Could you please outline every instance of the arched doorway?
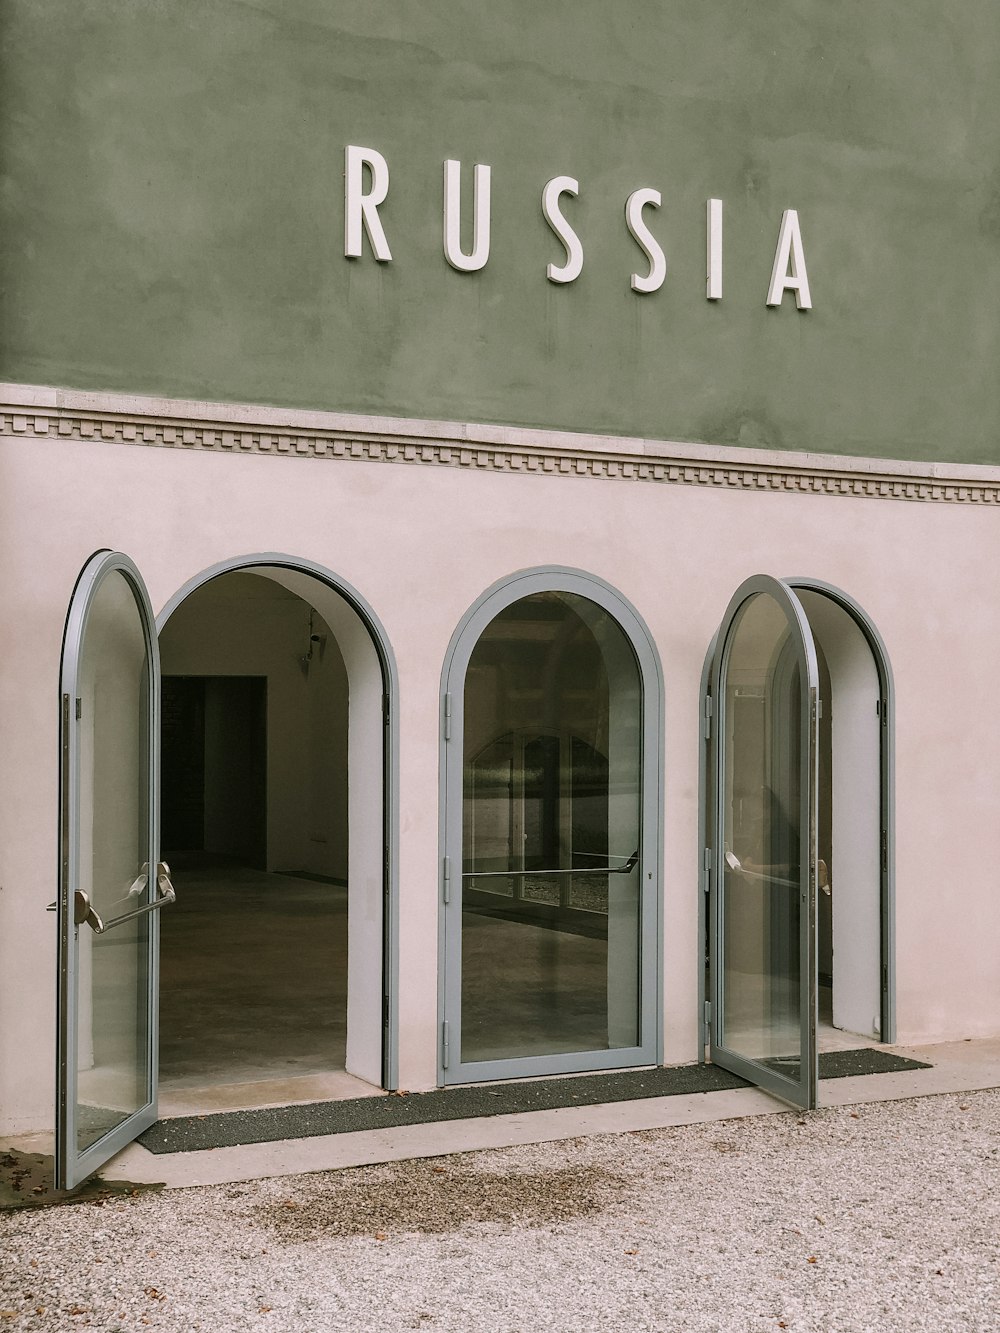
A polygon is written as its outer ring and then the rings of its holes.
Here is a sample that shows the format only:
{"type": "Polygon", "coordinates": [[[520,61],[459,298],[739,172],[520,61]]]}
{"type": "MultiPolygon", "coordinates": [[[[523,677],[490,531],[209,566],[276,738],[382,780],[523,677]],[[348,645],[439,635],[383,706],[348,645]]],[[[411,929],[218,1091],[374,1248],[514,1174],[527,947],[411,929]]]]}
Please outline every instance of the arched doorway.
{"type": "Polygon", "coordinates": [[[391,723],[394,667],[383,633],[367,605],[328,571],[287,557],[259,556],[215,566],[179,591],[158,618],[163,678],[163,848],[177,855],[178,911],[163,926],[161,961],[161,1097],[169,1108],[185,1109],[203,1099],[215,1104],[248,1105],[346,1095],[352,1079],[392,1087],[396,1071],[390,987],[394,956],[390,836],[395,757],[391,723]]]}
{"type": "MultiPolygon", "coordinates": [[[[161,674],[158,630],[141,570],[125,553],[101,550],[82,569],[68,607],[60,674],[60,771],[56,1177],[59,1188],[73,1188],[156,1120],[158,1113],[159,928],[162,914],[178,906],[168,868],[159,858],[161,674]]],[[[373,611],[351,587],[316,564],[271,553],[224,562],[189,580],[160,613],[160,630],[197,590],[236,571],[270,580],[311,609],[312,624],[304,644],[293,636],[286,644],[305,675],[320,651],[324,631],[335,636],[347,689],[347,905],[346,1028],[341,1059],[348,1072],[366,1083],[393,1088],[397,1077],[395,985],[397,965],[395,868],[398,747],[395,724],[396,671],[389,643],[373,611]]],[[[214,754],[209,762],[203,726],[200,770],[189,753],[186,771],[199,770],[200,810],[200,842],[209,824],[213,840],[235,821],[241,832],[226,845],[229,856],[267,864],[268,840],[254,835],[254,817],[229,798],[237,765],[222,763],[217,752],[232,744],[251,773],[238,795],[252,807],[260,792],[253,768],[260,758],[261,689],[246,684],[256,673],[237,625],[233,643],[214,647],[235,654],[223,673],[241,684],[228,698],[201,686],[202,723],[211,711],[214,754]]],[[[242,974],[251,974],[262,950],[244,946],[235,962],[242,974]]],[[[222,680],[218,655],[204,679],[222,680]]],[[[187,651],[200,653],[198,632],[188,635],[187,651]]],[[[225,950],[225,931],[215,931],[214,946],[225,950]]],[[[230,920],[241,904],[230,891],[230,920]]]]}
{"type": "Polygon", "coordinates": [[[444,673],[445,756],[444,763],[443,953],[445,958],[441,1075],[448,1082],[650,1064],[658,1058],[657,1002],[660,767],[660,671],[652,640],[635,611],[607,584],[575,571],[529,571],[496,585],[469,612],[452,641],[444,673]]]}
{"type": "Polygon", "coordinates": [[[895,1039],[893,879],[893,678],[887,650],[873,622],[860,605],[840,589],[815,579],[791,578],[784,581],[795,592],[807,616],[817,651],[821,697],[826,701],[819,720],[818,841],[822,865],[817,888],[817,994],[820,1049],[832,1049],[860,1037],[887,1043],[895,1039]]]}
{"type": "Polygon", "coordinates": [[[756,577],[736,590],[706,663],[704,814],[707,915],[706,1030],[712,1058],[800,1105],[815,1105],[817,1051],[892,1039],[894,1034],[892,954],[892,678],[885,649],[872,623],[855,601],[819,580],[756,577]]]}

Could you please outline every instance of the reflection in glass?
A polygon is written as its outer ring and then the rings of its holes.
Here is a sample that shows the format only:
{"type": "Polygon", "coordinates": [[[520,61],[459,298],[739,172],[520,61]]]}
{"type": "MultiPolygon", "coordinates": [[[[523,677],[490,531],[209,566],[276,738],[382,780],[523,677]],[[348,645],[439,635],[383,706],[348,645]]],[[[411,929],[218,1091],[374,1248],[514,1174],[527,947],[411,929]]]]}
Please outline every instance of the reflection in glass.
{"type": "Polygon", "coordinates": [[[745,602],[730,632],[724,683],[723,833],[724,847],[722,914],[722,1045],[737,1054],[762,1062],[798,1081],[800,1052],[800,844],[805,831],[800,828],[801,667],[785,612],[772,597],[760,593],[745,602]]]}
{"type": "MultiPolygon", "coordinates": [[[[106,924],[151,900],[148,880],[148,743],[147,726],[149,663],[135,596],[126,577],[116,569],[105,576],[94,595],[86,623],[79,673],[79,883],[106,924]]],[[[149,1101],[146,1040],[150,916],[146,915],[97,935],[86,923],[79,928],[77,1148],[81,1152],[149,1101]]]]}
{"type": "Polygon", "coordinates": [[[462,1026],[461,1058],[465,1062],[637,1046],[639,1039],[639,889],[641,694],[638,666],[627,636],[611,616],[586,597],[548,591],[524,598],[502,611],[487,627],[472,653],[465,682],[464,731],[462,1026]]]}

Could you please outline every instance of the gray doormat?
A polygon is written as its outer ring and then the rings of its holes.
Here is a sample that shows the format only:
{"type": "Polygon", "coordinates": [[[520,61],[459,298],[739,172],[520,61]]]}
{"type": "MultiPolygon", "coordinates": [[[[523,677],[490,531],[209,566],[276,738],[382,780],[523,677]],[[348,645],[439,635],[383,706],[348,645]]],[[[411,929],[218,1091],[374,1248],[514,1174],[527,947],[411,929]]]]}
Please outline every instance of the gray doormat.
{"type": "MultiPolygon", "coordinates": [[[[749,1087],[746,1081],[713,1064],[691,1065],[440,1089],[423,1093],[402,1093],[328,1102],[183,1117],[159,1121],[140,1136],[138,1142],[155,1154],[181,1152],[496,1115],[749,1087]]],[[[875,1049],[820,1054],[819,1061],[821,1079],[919,1069],[931,1066],[875,1049]]]]}

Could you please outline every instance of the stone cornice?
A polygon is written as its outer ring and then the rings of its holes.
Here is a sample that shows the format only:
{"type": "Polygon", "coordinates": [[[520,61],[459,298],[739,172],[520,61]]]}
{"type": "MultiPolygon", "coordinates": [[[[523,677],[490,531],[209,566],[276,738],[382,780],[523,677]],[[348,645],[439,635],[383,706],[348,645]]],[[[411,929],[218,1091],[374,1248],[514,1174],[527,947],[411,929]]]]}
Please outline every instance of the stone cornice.
{"type": "Polygon", "coordinates": [[[0,384],[0,437],[34,437],[246,455],[421,464],[517,474],[657,482],[743,490],[807,493],[930,502],[1000,504],[1000,468],[946,463],[933,464],[706,445],[488,425],[316,412],[241,404],[225,404],[86,392],[28,385],[0,384]]]}

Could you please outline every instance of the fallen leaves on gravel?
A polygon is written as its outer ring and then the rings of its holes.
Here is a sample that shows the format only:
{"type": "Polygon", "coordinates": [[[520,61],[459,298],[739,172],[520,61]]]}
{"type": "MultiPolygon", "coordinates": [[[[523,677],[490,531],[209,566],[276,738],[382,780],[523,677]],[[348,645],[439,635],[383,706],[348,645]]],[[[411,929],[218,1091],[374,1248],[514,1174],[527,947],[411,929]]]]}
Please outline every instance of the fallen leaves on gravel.
{"type": "Polygon", "coordinates": [[[286,1242],[294,1245],[320,1234],[335,1236],[366,1235],[378,1239],[405,1232],[441,1234],[474,1223],[548,1225],[598,1213],[619,1197],[630,1181],[604,1167],[574,1166],[550,1170],[494,1173],[433,1166],[418,1160],[402,1166],[364,1168],[339,1187],[304,1188],[298,1198],[258,1203],[246,1211],[247,1219],[266,1226],[286,1242]]]}

